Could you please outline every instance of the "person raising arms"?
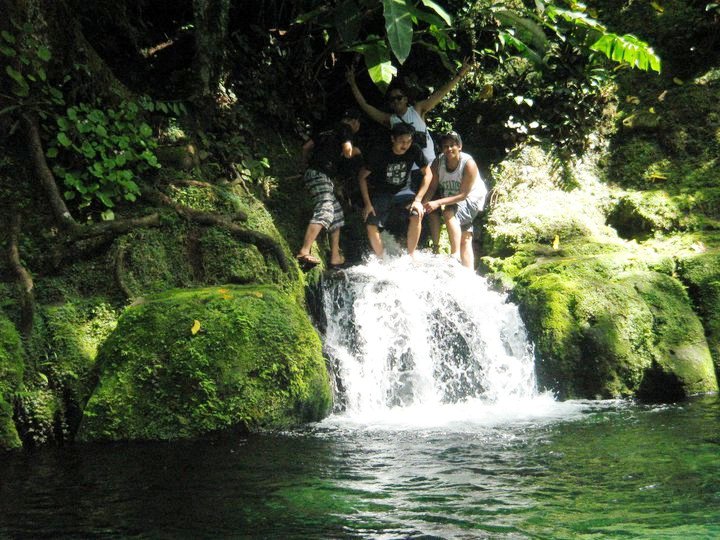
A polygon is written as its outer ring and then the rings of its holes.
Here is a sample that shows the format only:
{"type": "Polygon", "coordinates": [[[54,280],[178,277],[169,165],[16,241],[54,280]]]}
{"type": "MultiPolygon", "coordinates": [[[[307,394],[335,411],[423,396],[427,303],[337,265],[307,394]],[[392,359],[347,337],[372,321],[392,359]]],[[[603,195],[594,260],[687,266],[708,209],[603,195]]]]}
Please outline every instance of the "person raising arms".
{"type": "Polygon", "coordinates": [[[416,133],[425,135],[425,144],[419,143],[429,164],[435,159],[435,150],[433,141],[428,132],[425,120],[427,113],[437,106],[440,102],[462,79],[472,68],[472,60],[468,57],[463,60],[461,68],[455,76],[425,99],[410,105],[407,93],[399,84],[391,84],[386,94],[392,113],[385,112],[368,103],[358,88],[355,77],[354,68],[350,67],[346,73],[346,79],[359,106],[368,116],[377,122],[389,128],[398,123],[406,123],[412,125],[416,133]]]}
{"type": "Polygon", "coordinates": [[[442,212],[450,240],[451,256],[458,258],[462,264],[470,269],[474,269],[474,256],[472,247],[473,229],[472,223],[474,219],[483,208],[487,193],[487,189],[474,160],[469,154],[462,152],[462,140],[458,132],[450,131],[440,136],[441,154],[431,166],[432,180],[428,189],[423,198],[424,209],[428,216],[431,237],[436,250],[438,245],[440,230],[440,208],[444,207],[442,212]],[[437,191],[439,199],[431,200],[437,191]]]}

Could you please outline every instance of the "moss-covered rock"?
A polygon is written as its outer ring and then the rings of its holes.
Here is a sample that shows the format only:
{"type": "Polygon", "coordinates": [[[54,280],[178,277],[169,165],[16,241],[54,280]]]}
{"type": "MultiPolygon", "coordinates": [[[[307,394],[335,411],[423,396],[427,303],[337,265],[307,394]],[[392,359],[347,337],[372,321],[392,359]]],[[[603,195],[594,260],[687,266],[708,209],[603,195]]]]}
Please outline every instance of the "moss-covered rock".
{"type": "Polygon", "coordinates": [[[703,322],[705,332],[718,376],[720,378],[720,252],[714,251],[706,253],[702,253],[692,257],[681,259],[678,265],[678,273],[681,280],[687,285],[689,293],[703,322]]]}
{"type": "Polygon", "coordinates": [[[172,291],[156,296],[128,309],[121,318],[117,328],[103,345],[98,358],[99,382],[86,408],[78,436],[83,440],[164,439],[190,438],[230,429],[253,430],[261,428],[281,428],[319,419],[328,412],[331,404],[331,390],[319,339],[306,314],[294,298],[271,286],[229,286],[223,287],[172,291]]]}
{"type": "Polygon", "coordinates": [[[13,420],[13,409],[12,404],[15,398],[15,394],[22,384],[24,365],[22,341],[13,323],[0,312],[0,450],[16,448],[21,447],[21,442],[13,420]]]}
{"type": "Polygon", "coordinates": [[[586,257],[560,257],[540,261],[523,268],[516,277],[515,296],[519,302],[539,357],[537,368],[539,383],[557,392],[561,398],[638,396],[660,401],[676,399],[692,394],[717,390],[717,383],[702,328],[680,283],[669,276],[645,269],[644,262],[624,252],[586,257]]]}

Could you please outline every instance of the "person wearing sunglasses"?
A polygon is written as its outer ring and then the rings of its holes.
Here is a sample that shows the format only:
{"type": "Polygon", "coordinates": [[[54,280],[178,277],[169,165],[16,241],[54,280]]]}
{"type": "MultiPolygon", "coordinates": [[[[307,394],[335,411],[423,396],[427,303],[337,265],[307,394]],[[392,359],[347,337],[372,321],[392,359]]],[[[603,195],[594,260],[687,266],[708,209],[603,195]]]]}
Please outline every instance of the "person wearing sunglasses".
{"type": "Polygon", "coordinates": [[[456,131],[450,131],[440,135],[441,154],[431,166],[432,180],[428,189],[423,198],[425,212],[428,214],[430,232],[435,252],[439,242],[440,226],[440,212],[446,225],[450,242],[451,256],[459,259],[462,264],[470,269],[474,269],[474,256],[472,247],[473,229],[473,220],[482,211],[487,193],[487,189],[474,159],[468,154],[462,151],[462,138],[456,131]],[[440,197],[432,200],[436,194],[440,197]]]}
{"type": "Polygon", "coordinates": [[[461,67],[456,75],[425,99],[411,104],[406,91],[399,83],[392,84],[389,88],[386,95],[391,112],[385,112],[368,103],[358,88],[355,77],[354,68],[350,67],[345,74],[354,97],[362,110],[371,118],[377,122],[389,128],[399,123],[411,124],[415,130],[415,140],[421,147],[428,163],[432,163],[435,158],[435,149],[425,121],[426,116],[462,79],[472,69],[472,62],[469,57],[464,59],[461,67]]]}

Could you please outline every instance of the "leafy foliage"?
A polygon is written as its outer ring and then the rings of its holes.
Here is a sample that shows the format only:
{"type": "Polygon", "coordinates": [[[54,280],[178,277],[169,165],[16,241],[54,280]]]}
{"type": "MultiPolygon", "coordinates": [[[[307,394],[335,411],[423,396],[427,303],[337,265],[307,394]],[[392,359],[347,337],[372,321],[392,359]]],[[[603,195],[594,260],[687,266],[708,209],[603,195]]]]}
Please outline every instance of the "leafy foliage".
{"type": "Polygon", "coordinates": [[[102,110],[100,102],[94,106],[84,103],[68,108],[65,115],[57,115],[56,120],[58,130],[48,147],[47,157],[55,161],[53,172],[64,181],[66,187],[65,198],[71,200],[79,195],[81,208],[87,206],[97,199],[106,208],[102,217],[111,218],[113,214],[106,210],[113,208],[118,200],[134,201],[141,192],[136,180],[138,176],[160,167],[154,152],[158,144],[153,137],[153,130],[142,118],[141,111],[156,107],[152,101],[146,99],[138,102],[122,101],[118,107],[102,110]]]}

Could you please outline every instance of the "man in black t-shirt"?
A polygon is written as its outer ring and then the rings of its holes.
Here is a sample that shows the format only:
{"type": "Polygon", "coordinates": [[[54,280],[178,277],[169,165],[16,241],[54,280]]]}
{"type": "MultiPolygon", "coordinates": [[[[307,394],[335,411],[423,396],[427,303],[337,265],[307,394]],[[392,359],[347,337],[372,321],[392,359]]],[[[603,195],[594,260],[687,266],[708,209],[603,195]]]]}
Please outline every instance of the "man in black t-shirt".
{"type": "Polygon", "coordinates": [[[391,215],[398,212],[408,220],[407,237],[407,252],[413,257],[421,231],[421,222],[424,211],[421,201],[429,185],[432,176],[429,165],[420,147],[413,143],[413,126],[401,122],[391,128],[391,144],[374,150],[367,157],[358,177],[364,205],[363,213],[369,241],[375,255],[382,258],[384,251],[380,231],[385,228],[391,215]],[[416,193],[410,186],[410,173],[414,163],[422,171],[422,180],[416,193]]]}

